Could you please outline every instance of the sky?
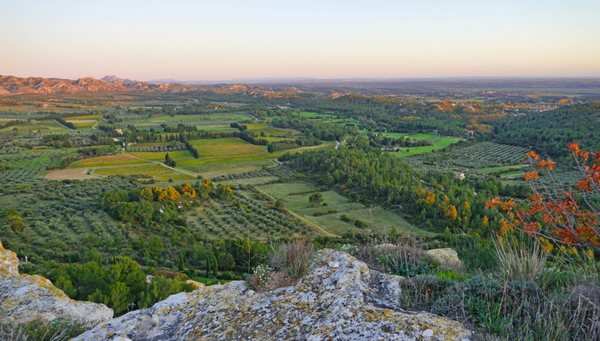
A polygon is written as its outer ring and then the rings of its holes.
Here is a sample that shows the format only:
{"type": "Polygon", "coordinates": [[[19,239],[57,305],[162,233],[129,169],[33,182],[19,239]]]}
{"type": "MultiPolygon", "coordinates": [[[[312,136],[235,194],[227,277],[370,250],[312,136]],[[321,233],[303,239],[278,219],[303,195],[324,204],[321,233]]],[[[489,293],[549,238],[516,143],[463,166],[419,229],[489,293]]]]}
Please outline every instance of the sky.
{"type": "Polygon", "coordinates": [[[29,0],[25,1],[0,0],[0,75],[52,77],[75,79],[88,76],[98,78],[109,75],[145,81],[164,78],[183,80],[224,80],[240,78],[290,77],[308,77],[331,79],[362,77],[369,78],[496,77],[599,77],[600,70],[600,1],[596,0],[509,0],[499,1],[435,0],[403,1],[306,0],[301,2],[261,0],[179,1],[126,0],[112,1],[29,0]]]}

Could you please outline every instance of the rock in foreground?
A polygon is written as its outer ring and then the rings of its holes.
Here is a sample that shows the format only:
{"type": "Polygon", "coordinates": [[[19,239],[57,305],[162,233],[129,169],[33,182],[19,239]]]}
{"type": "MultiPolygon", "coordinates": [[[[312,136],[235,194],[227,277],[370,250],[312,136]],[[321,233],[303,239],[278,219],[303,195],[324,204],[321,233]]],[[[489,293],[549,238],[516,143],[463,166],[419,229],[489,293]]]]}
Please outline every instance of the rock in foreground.
{"type": "Polygon", "coordinates": [[[319,252],[315,268],[295,286],[264,293],[257,293],[247,289],[244,282],[238,281],[199,289],[193,292],[174,295],[148,309],[136,311],[99,325],[74,340],[284,340],[468,340],[471,333],[456,322],[427,313],[413,313],[405,312],[397,306],[401,277],[382,274],[368,269],[366,264],[345,253],[327,249],[319,252]]]}
{"type": "Polygon", "coordinates": [[[1,323],[24,324],[37,320],[44,322],[49,322],[57,318],[61,318],[70,321],[92,325],[110,320],[113,316],[113,311],[103,304],[76,301],[71,299],[61,290],[57,288],[46,278],[39,276],[32,276],[18,273],[18,258],[14,252],[4,249],[0,240],[0,319],[1,323]]]}

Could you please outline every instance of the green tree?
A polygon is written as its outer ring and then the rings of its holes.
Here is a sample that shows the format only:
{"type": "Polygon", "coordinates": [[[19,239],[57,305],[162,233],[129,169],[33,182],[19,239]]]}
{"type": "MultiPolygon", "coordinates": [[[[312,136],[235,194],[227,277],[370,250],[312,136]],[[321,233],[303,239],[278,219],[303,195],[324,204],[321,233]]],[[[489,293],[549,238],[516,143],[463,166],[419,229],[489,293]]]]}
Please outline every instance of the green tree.
{"type": "Polygon", "coordinates": [[[130,288],[125,285],[124,283],[120,282],[116,282],[111,286],[110,291],[110,306],[114,311],[115,315],[120,315],[126,311],[129,302],[129,298],[130,288]]]}
{"type": "Polygon", "coordinates": [[[124,284],[132,290],[133,294],[135,294],[141,291],[146,280],[146,276],[141,270],[139,264],[128,257],[124,257],[118,262],[110,268],[107,274],[107,280],[110,285],[114,285],[114,283],[120,282],[124,284]]]}
{"type": "Polygon", "coordinates": [[[218,264],[217,259],[214,255],[213,253],[213,259],[214,263],[213,274],[216,279],[218,276],[218,264]]]}
{"type": "Polygon", "coordinates": [[[163,244],[159,236],[154,236],[150,243],[149,247],[151,254],[152,258],[156,260],[161,255],[163,248],[163,244]]]}
{"type": "Polygon", "coordinates": [[[313,205],[317,205],[325,200],[322,193],[318,192],[317,193],[313,193],[309,198],[309,203],[312,203],[313,205]]]}
{"type": "Polygon", "coordinates": [[[184,269],[184,257],[183,253],[180,252],[179,257],[179,271],[183,271],[184,269]]]}
{"type": "Polygon", "coordinates": [[[24,228],[24,224],[21,217],[19,213],[16,209],[7,209],[0,215],[11,228],[15,231],[20,231],[24,228]]]}
{"type": "Polygon", "coordinates": [[[211,259],[212,253],[206,253],[206,277],[208,277],[210,273],[211,267],[211,259]]]}
{"type": "Polygon", "coordinates": [[[232,268],[235,264],[235,260],[233,256],[229,253],[224,252],[220,252],[219,255],[219,264],[222,269],[228,270],[232,268]]]}
{"type": "Polygon", "coordinates": [[[55,286],[63,291],[68,296],[73,299],[77,297],[77,292],[73,286],[71,281],[67,278],[62,276],[56,281],[55,286]]]}

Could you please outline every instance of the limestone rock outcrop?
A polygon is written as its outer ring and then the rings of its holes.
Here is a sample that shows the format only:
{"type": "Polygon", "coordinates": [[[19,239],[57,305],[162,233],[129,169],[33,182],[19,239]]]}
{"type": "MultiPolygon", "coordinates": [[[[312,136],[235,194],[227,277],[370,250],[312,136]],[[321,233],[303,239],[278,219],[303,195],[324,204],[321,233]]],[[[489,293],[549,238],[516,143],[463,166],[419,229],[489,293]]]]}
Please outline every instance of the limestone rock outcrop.
{"type": "Polygon", "coordinates": [[[263,293],[257,293],[247,288],[244,282],[238,281],[202,288],[190,293],[180,293],[156,304],[150,308],[132,312],[97,326],[73,340],[89,340],[282,340],[469,340],[471,333],[457,322],[431,314],[404,311],[398,305],[402,277],[383,274],[369,269],[367,265],[346,253],[326,249],[318,252],[313,269],[295,285],[263,293]]]}
{"type": "Polygon", "coordinates": [[[1,323],[22,324],[37,320],[49,322],[57,318],[61,318],[70,321],[92,325],[110,320],[113,316],[113,311],[103,304],[76,301],[71,299],[61,290],[57,288],[46,278],[39,276],[32,276],[18,273],[18,259],[16,253],[5,249],[0,240],[0,319],[1,323]]]}
{"type": "Polygon", "coordinates": [[[445,248],[441,249],[437,249],[431,250],[426,251],[426,254],[429,258],[443,266],[456,267],[462,265],[460,260],[456,251],[450,248],[445,248]]]}

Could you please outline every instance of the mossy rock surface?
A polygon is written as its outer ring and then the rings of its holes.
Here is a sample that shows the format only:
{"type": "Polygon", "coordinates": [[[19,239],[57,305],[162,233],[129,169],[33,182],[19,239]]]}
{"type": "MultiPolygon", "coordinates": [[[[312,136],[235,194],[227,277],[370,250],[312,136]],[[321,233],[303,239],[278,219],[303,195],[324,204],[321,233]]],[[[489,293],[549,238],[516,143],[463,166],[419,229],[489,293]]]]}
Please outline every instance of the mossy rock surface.
{"type": "Polygon", "coordinates": [[[282,288],[270,292],[258,293],[248,289],[243,281],[238,281],[202,288],[193,292],[174,295],[150,308],[133,312],[99,325],[74,340],[366,340],[469,340],[471,333],[459,323],[430,313],[406,312],[398,304],[402,277],[383,274],[369,269],[366,264],[343,252],[326,249],[318,252],[312,271],[294,286],[282,288]]]}

